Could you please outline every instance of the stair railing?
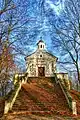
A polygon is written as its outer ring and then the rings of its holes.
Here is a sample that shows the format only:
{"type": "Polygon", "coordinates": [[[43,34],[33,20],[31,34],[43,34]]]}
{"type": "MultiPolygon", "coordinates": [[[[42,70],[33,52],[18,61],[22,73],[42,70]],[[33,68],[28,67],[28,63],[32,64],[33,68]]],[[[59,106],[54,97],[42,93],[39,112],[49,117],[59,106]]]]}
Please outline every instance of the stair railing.
{"type": "Polygon", "coordinates": [[[67,101],[69,108],[73,111],[71,112],[75,115],[77,115],[76,102],[71,96],[64,84],[63,85],[60,81],[60,79],[58,79],[56,73],[53,75],[55,75],[55,79],[56,83],[60,85],[60,89],[61,88],[64,95],[67,101]]]}
{"type": "Polygon", "coordinates": [[[7,114],[9,110],[12,110],[13,105],[19,93],[19,92],[21,89],[22,84],[25,84],[26,83],[28,78],[28,73],[26,77],[25,75],[25,80],[23,79],[19,81],[19,82],[15,84],[14,89],[10,94],[10,97],[9,95],[6,97],[4,110],[4,114],[7,114]]]}

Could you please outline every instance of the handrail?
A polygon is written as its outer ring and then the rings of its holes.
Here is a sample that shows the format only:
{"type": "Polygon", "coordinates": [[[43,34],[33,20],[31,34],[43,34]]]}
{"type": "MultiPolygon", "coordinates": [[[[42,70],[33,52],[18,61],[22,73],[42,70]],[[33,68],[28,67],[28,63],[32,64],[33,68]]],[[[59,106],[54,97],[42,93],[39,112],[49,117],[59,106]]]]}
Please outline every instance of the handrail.
{"type": "Polygon", "coordinates": [[[63,92],[68,103],[70,109],[71,108],[72,110],[72,103],[71,105],[72,100],[73,100],[71,96],[65,87],[64,88],[60,81],[58,81],[59,84],[63,92]]]}
{"type": "Polygon", "coordinates": [[[27,75],[25,80],[23,79],[18,82],[18,83],[17,82],[15,86],[18,85],[17,88],[15,87],[14,91],[12,92],[13,95],[10,97],[11,99],[5,101],[5,108],[4,108],[4,114],[7,114],[8,113],[8,111],[12,109],[12,107],[18,95],[22,85],[23,84],[27,82],[27,79],[28,79],[28,75],[27,75]],[[15,93],[14,95],[13,93],[15,93]],[[12,98],[11,98],[12,97],[12,98]]]}
{"type": "Polygon", "coordinates": [[[55,80],[57,84],[59,84],[66,99],[70,109],[72,110],[73,114],[77,115],[76,105],[76,101],[72,98],[70,94],[64,85],[64,83],[63,85],[60,81],[60,79],[58,79],[56,73],[55,75],[55,80]]]}

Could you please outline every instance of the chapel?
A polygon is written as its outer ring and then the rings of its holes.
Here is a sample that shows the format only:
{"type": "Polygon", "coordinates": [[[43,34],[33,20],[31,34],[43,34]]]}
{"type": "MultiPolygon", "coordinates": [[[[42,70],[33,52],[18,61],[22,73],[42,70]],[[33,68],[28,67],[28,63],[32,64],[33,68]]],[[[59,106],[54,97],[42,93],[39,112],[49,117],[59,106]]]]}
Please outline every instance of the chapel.
{"type": "Polygon", "coordinates": [[[49,77],[53,77],[55,72],[56,72],[56,66],[57,60],[58,58],[50,53],[46,50],[46,45],[44,41],[43,40],[39,40],[37,44],[37,48],[35,52],[31,54],[26,57],[26,64],[27,68],[26,71],[27,69],[26,73],[27,72],[29,77],[40,77],[38,76],[42,77],[40,76],[49,77]]]}

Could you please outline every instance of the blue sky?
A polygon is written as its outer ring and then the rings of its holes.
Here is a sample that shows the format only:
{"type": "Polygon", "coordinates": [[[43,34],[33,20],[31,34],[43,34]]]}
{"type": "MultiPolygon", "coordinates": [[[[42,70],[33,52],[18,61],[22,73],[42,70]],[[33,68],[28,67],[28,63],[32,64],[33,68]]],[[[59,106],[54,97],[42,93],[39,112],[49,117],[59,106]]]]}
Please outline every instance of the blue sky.
{"type": "MultiPolygon", "coordinates": [[[[52,19],[52,22],[56,22],[54,21],[60,17],[62,12],[64,8],[64,0],[42,0],[43,1],[39,0],[14,0],[16,6],[19,5],[20,5],[18,9],[20,10],[19,13],[19,15],[23,18],[21,22],[22,22],[26,19],[29,19],[29,22],[24,25],[22,29],[19,33],[20,35],[21,33],[21,38],[20,38],[22,42],[21,44],[25,43],[24,50],[22,45],[20,46],[18,41],[13,44],[17,47],[18,47],[18,44],[24,51],[26,55],[35,50],[36,50],[36,44],[39,40],[41,36],[43,40],[44,40],[46,44],[47,50],[52,52],[55,56],[59,57],[59,53],[57,52],[53,49],[52,48],[52,43],[50,33],[50,29],[51,31],[52,27],[49,23],[49,17],[51,21],[52,19]],[[20,32],[25,32],[24,35],[20,32]],[[42,3],[44,1],[44,5],[43,6],[42,3]],[[27,51],[29,50],[30,52],[27,51]],[[23,14],[24,12],[24,16],[23,14]],[[44,6],[44,9],[43,7],[44,6]]],[[[25,63],[24,60],[24,56],[18,56],[18,60],[19,58],[23,60],[23,62],[21,61],[21,67],[22,69],[22,66],[25,67],[25,63]],[[23,63],[24,63],[23,65],[22,63],[23,63]]],[[[13,31],[11,38],[14,34],[16,37],[16,32],[18,31],[14,30],[14,33],[13,31]]],[[[0,0],[1,3],[4,0],[0,0]]],[[[0,7],[1,9],[1,5],[0,3],[0,7]]],[[[19,36],[18,34],[18,38],[19,40],[19,36]]],[[[22,23],[17,24],[19,25],[22,23]]],[[[14,39],[10,39],[13,40],[14,42],[14,39]]],[[[18,15],[17,13],[16,17],[18,15]]]]}
{"type": "MultiPolygon", "coordinates": [[[[42,38],[46,44],[47,50],[54,54],[55,56],[59,57],[59,53],[55,51],[52,47],[51,37],[50,34],[50,30],[52,26],[50,25],[48,20],[49,20],[45,13],[44,14],[43,8],[40,8],[39,9],[39,5],[37,8],[37,4],[39,4],[33,0],[29,0],[28,13],[27,13],[29,17],[30,17],[34,20],[32,22],[28,22],[30,23],[26,26],[28,27],[27,32],[29,33],[27,37],[30,36],[32,35],[30,34],[35,34],[33,35],[35,36],[30,39],[34,42],[31,44],[27,46],[30,48],[31,52],[35,51],[37,47],[36,44],[39,40],[41,36],[42,38]],[[41,9],[42,9],[42,15],[41,13],[41,9]]],[[[49,14],[49,16],[50,18],[51,16],[54,23],[54,20],[60,17],[62,12],[64,8],[64,0],[43,0],[45,1],[44,4],[44,8],[46,12],[48,14],[49,14]],[[54,14],[54,17],[50,15],[50,14],[54,14]],[[48,12],[50,11],[49,10],[52,12],[50,13],[48,12]]],[[[24,62],[24,57],[22,57],[22,58],[24,62]]],[[[37,1],[39,0],[36,0],[37,1]]],[[[23,39],[24,41],[24,38],[23,39]]]]}

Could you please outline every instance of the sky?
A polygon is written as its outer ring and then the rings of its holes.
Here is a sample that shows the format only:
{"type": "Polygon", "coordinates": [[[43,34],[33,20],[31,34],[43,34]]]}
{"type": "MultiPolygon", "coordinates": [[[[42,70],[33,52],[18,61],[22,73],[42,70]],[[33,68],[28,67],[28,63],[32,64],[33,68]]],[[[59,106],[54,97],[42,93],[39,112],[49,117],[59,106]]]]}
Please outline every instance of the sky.
{"type": "Polygon", "coordinates": [[[61,12],[64,8],[64,0],[46,0],[47,5],[48,4],[50,8],[54,10],[55,13],[58,17],[61,13],[61,12]]]}
{"type": "MultiPolygon", "coordinates": [[[[36,38],[38,41],[41,36],[45,41],[46,42],[47,42],[49,46],[47,47],[49,47],[51,43],[50,39],[49,30],[50,30],[52,26],[49,25],[48,21],[48,17],[43,15],[44,16],[38,15],[37,14],[37,18],[42,20],[42,23],[38,23],[38,24],[42,24],[43,25],[39,28],[38,28],[40,31],[38,36],[36,36],[36,38]],[[47,33],[48,31],[48,35],[47,33]],[[41,19],[41,17],[42,17],[42,18],[41,19]]],[[[49,11],[51,8],[53,15],[54,13],[55,17],[60,17],[61,14],[64,8],[64,0],[45,0],[45,5],[44,6],[46,11],[49,11]]],[[[33,10],[32,13],[33,15],[33,10]]],[[[34,15],[35,17],[35,14],[34,15]]],[[[53,19],[54,19],[54,18],[53,17],[53,19]]],[[[39,22],[40,22],[40,21],[39,20],[39,22]]]]}
{"type": "MultiPolygon", "coordinates": [[[[32,12],[29,14],[34,17],[37,15],[36,20],[36,24],[35,25],[33,24],[29,26],[31,30],[32,28],[33,30],[34,26],[38,26],[39,27],[34,29],[36,29],[40,32],[39,33],[37,36],[36,34],[35,41],[31,46],[30,44],[31,53],[35,51],[37,48],[36,44],[39,40],[41,36],[43,40],[46,44],[46,46],[47,50],[56,56],[59,57],[59,53],[54,50],[52,52],[52,43],[51,39],[50,34],[49,32],[52,26],[51,27],[48,21],[48,18],[45,14],[43,10],[43,8],[41,8],[42,10],[42,15],[40,12],[40,8],[37,9],[36,7],[35,11],[33,8],[32,10],[32,6],[31,6],[32,12]],[[36,9],[38,10],[36,11],[35,12],[36,9]]],[[[51,18],[54,19],[60,17],[61,14],[64,8],[64,0],[45,0],[44,8],[45,8],[47,14],[49,11],[50,9],[52,13],[48,13],[51,14],[55,14],[54,15],[55,18],[51,18]]],[[[58,72],[60,68],[58,66],[58,72]]],[[[33,5],[35,6],[38,4],[33,5]]]]}
{"type": "MultiPolygon", "coordinates": [[[[37,42],[40,38],[41,36],[42,38],[46,43],[47,46],[46,46],[49,51],[51,51],[52,47],[51,49],[52,45],[52,43],[51,39],[50,32],[49,32],[52,27],[49,23],[49,20],[47,16],[46,15],[44,16],[43,14],[42,18],[43,16],[42,23],[42,28],[41,26],[39,34],[40,35],[36,36],[36,40],[37,42]]],[[[62,12],[64,8],[64,0],[45,0],[45,6],[44,6],[47,13],[49,12],[47,11],[51,10],[52,13],[48,13],[51,14],[53,13],[54,14],[54,18],[51,16],[48,17],[52,17],[53,21],[51,22],[56,22],[54,20],[61,17],[62,12]]],[[[53,54],[56,54],[59,58],[59,54],[57,53],[55,52],[57,51],[53,51],[53,54]]],[[[32,49],[36,49],[33,45],[32,48],[32,49]]],[[[42,16],[37,16],[40,17],[42,16]]],[[[35,44],[36,46],[36,43],[35,44]]]]}
{"type": "MultiPolygon", "coordinates": [[[[55,22],[56,19],[60,17],[62,12],[64,8],[64,0],[12,0],[14,1],[16,6],[19,6],[19,12],[19,16],[22,18],[21,22],[23,22],[26,20],[24,19],[29,19],[29,22],[25,24],[19,33],[21,38],[20,38],[22,42],[22,43],[15,42],[14,44],[16,47],[17,48],[18,46],[22,48],[23,50],[23,43],[25,43],[24,50],[24,51],[26,55],[36,50],[37,47],[36,44],[39,40],[41,36],[42,38],[46,44],[47,50],[51,52],[56,56],[59,57],[58,51],[57,53],[54,49],[52,51],[52,43],[51,38],[50,31],[52,28],[53,27],[49,24],[49,20],[52,20],[50,21],[55,22]],[[32,41],[30,42],[27,41],[32,41]],[[24,35],[23,33],[24,31],[24,35]],[[20,45],[21,43],[21,47],[20,45]],[[29,53],[28,51],[29,49],[29,53]]],[[[22,58],[21,63],[21,68],[25,67],[25,66],[24,56],[17,56],[18,61],[20,57],[21,60],[22,58]],[[22,64],[23,62],[24,64],[22,64]]],[[[14,34],[17,38],[16,34],[17,30],[15,30],[12,35],[11,38],[14,34]]],[[[0,9],[3,5],[4,4],[0,4],[0,9]]],[[[16,16],[14,17],[18,16],[18,13],[17,15],[15,14],[16,16]]],[[[18,25],[19,25],[23,23],[19,23],[18,25]]],[[[19,40],[19,36],[18,34],[18,38],[19,40]]],[[[0,1],[4,1],[2,0],[0,0],[0,1]]],[[[14,42],[14,39],[13,40],[14,42]]]]}
{"type": "MultiPolygon", "coordinates": [[[[29,38],[29,40],[31,35],[32,37],[34,34],[34,37],[30,38],[32,39],[33,43],[33,44],[28,45],[30,49],[31,53],[35,51],[37,48],[36,42],[37,43],[39,40],[41,36],[43,40],[46,44],[46,46],[47,50],[56,56],[59,57],[59,53],[54,50],[52,52],[52,43],[50,35],[50,30],[52,26],[49,24],[49,20],[48,17],[52,18],[53,22],[52,20],[53,23],[55,19],[60,17],[61,14],[64,8],[64,0],[44,0],[44,9],[45,9],[44,11],[42,6],[40,9],[39,5],[37,8],[37,2],[35,2],[35,0],[29,0],[28,11],[28,13],[29,17],[33,18],[35,21],[35,22],[33,21],[31,22],[27,25],[28,29],[27,28],[29,38]],[[53,16],[50,15],[53,14],[54,15],[54,19],[53,16]],[[50,16],[47,16],[48,13],[49,15],[50,16]],[[46,11],[45,13],[43,12],[46,11]]],[[[23,64],[24,62],[25,64],[24,58],[25,57],[22,57],[23,61],[23,64]]],[[[26,66],[24,64],[22,65],[26,66]]],[[[30,54],[29,52],[28,54],[30,54]]],[[[36,0],[37,1],[39,0],[36,0]]],[[[24,38],[23,39],[24,41],[24,38]]]]}

